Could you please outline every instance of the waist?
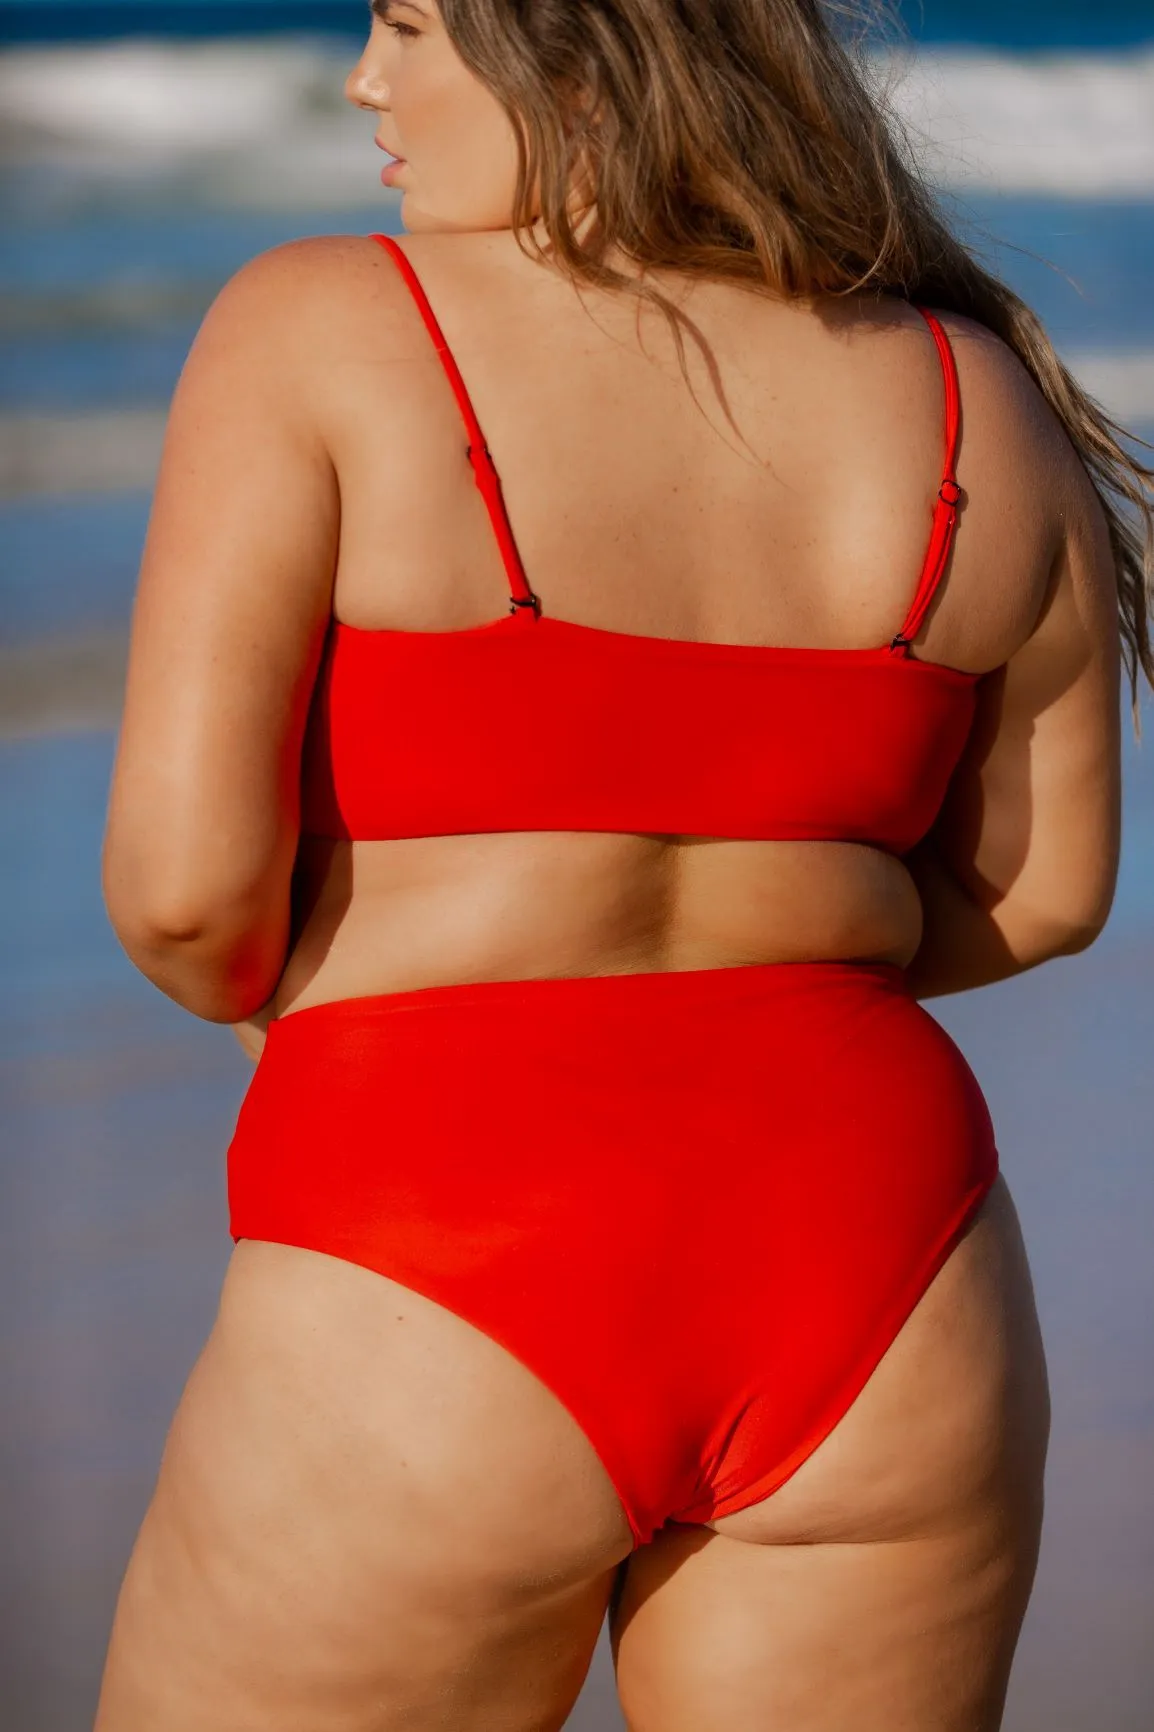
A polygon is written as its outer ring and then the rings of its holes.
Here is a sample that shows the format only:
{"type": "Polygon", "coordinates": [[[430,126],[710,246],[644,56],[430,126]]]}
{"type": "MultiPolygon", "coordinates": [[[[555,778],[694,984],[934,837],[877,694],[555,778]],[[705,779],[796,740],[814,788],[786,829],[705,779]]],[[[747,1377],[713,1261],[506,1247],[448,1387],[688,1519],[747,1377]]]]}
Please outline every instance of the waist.
{"type": "Polygon", "coordinates": [[[654,836],[553,833],[479,835],[367,844],[305,842],[298,863],[298,906],[306,911],[272,1008],[282,1016],[320,1003],[471,982],[683,973],[785,963],[863,962],[905,966],[921,942],[921,906],[913,881],[901,862],[876,850],[846,844],[705,842],[654,836]]]}

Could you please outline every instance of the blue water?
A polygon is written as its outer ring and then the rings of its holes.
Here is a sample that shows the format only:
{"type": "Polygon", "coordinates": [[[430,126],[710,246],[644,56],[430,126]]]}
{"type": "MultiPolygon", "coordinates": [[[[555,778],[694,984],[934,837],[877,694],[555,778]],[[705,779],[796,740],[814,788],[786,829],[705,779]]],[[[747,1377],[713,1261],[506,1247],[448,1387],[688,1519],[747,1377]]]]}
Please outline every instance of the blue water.
{"type": "Polygon", "coordinates": [[[382,205],[381,220],[374,225],[367,210],[272,213],[126,207],[124,191],[110,208],[47,221],[43,206],[22,200],[18,183],[0,203],[8,222],[0,246],[0,295],[9,305],[8,333],[0,326],[0,409],[19,407],[45,409],[154,405],[168,400],[204,309],[221,284],[253,255],[289,240],[316,233],[364,232],[394,223],[393,207],[382,205]],[[117,317],[115,297],[137,296],[141,305],[117,317]]]}
{"type": "Polygon", "coordinates": [[[127,623],[149,508],[149,497],[143,493],[0,499],[0,645],[12,645],[48,637],[114,629],[127,623]]]}
{"type": "Polygon", "coordinates": [[[110,989],[138,994],[142,1002],[157,998],[152,988],[129,967],[104,915],[99,878],[99,852],[111,767],[109,736],[95,734],[0,743],[0,807],[20,820],[0,829],[0,881],[5,889],[0,920],[0,1024],[5,1032],[4,1050],[9,1058],[18,1054],[40,1016],[65,999],[76,1008],[95,1005],[110,989]]]}
{"type": "Polygon", "coordinates": [[[902,0],[901,15],[910,33],[925,42],[1004,47],[1013,49],[1060,48],[1115,48],[1154,40],[1154,12],[1148,0],[1060,0],[902,0]]]}
{"type": "MultiPolygon", "coordinates": [[[[255,253],[310,233],[364,232],[371,227],[372,211],[329,208],[313,212],[211,209],[145,199],[112,181],[102,199],[97,189],[95,207],[70,209],[63,220],[43,204],[34,179],[22,172],[3,181],[2,196],[6,224],[0,232],[0,291],[38,297],[53,297],[113,288],[142,291],[173,285],[212,288],[255,253]]],[[[393,207],[382,202],[382,216],[391,216],[393,207]]]]}
{"type": "MultiPolygon", "coordinates": [[[[111,4],[86,3],[82,0],[0,0],[0,41],[79,39],[129,32],[171,35],[214,35],[247,33],[256,30],[316,29],[357,35],[364,29],[367,8],[357,0],[117,0],[111,4]]],[[[900,10],[907,28],[921,40],[967,44],[992,43],[1009,47],[1116,47],[1154,39],[1154,20],[1148,0],[1104,0],[1096,5],[1080,0],[936,0],[904,0],[900,10]]]]}
{"type": "Polygon", "coordinates": [[[24,331],[0,340],[0,409],[55,410],[127,407],[168,401],[199,321],[191,317],[140,319],[133,328],[105,330],[77,328],[24,331]]]}
{"type": "Polygon", "coordinates": [[[1135,349],[1154,342],[1154,202],[1042,198],[1008,194],[950,195],[945,200],[958,228],[984,260],[1037,310],[1060,349],[1135,349]]]}

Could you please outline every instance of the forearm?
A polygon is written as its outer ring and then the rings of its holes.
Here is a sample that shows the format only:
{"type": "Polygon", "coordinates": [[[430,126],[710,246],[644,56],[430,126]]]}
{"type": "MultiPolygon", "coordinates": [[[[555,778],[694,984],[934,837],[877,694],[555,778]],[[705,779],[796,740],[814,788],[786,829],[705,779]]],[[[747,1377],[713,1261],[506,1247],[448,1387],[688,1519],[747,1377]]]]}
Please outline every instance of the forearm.
{"type": "Polygon", "coordinates": [[[921,844],[905,861],[921,897],[924,924],[922,942],[906,973],[913,995],[922,999],[970,990],[1017,975],[1057,956],[1073,954],[1087,947],[1102,929],[1099,920],[1081,924],[1044,918],[1011,895],[986,906],[960,882],[931,840],[921,844]]]}

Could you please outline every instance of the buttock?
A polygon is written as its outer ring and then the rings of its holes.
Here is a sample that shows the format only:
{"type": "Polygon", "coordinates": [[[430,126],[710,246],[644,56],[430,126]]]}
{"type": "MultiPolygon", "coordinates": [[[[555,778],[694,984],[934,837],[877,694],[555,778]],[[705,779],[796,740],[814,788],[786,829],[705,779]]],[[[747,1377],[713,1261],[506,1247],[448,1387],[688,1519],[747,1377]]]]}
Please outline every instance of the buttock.
{"type": "Polygon", "coordinates": [[[993,1184],[998,1162],[988,1108],[963,1055],[888,964],[809,963],[438,987],[316,1006],[273,1022],[228,1154],[231,1235],[301,1245],[373,1268],[456,1312],[519,1358],[567,1405],[601,1457],[641,1544],[667,1521],[710,1521],[761,1500],[782,1484],[844,1415],[993,1184]]]}

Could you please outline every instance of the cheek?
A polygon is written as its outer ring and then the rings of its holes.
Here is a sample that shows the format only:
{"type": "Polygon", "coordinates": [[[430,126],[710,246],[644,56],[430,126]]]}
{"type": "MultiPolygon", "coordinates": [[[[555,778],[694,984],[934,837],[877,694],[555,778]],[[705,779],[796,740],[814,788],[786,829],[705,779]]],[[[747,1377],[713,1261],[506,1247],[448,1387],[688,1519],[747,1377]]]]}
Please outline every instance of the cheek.
{"type": "Polygon", "coordinates": [[[408,227],[410,215],[422,225],[475,230],[510,227],[517,172],[517,153],[514,132],[498,103],[481,84],[457,64],[441,73],[428,72],[404,90],[394,89],[393,107],[400,136],[412,151],[411,189],[407,189],[404,213],[408,227]]]}

